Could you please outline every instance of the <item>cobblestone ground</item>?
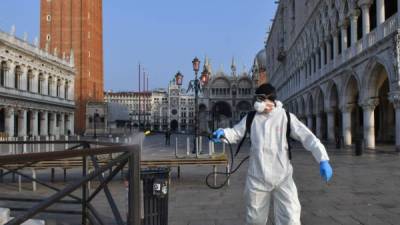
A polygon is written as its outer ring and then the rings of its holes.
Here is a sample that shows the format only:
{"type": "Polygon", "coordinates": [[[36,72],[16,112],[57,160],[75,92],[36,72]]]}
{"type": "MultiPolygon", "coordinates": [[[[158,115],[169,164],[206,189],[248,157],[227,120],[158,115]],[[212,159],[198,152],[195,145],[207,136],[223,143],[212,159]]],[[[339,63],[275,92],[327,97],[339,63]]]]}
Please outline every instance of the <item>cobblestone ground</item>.
{"type": "MultiPolygon", "coordinates": [[[[298,187],[300,200],[302,205],[302,225],[309,225],[351,225],[355,224],[372,225],[378,225],[383,224],[396,225],[400,224],[400,155],[389,148],[381,151],[367,151],[361,156],[354,156],[349,149],[334,149],[327,146],[334,172],[333,181],[327,184],[320,179],[318,166],[310,153],[306,151],[300,146],[296,146],[293,153],[294,178],[298,187]]],[[[217,190],[209,189],[205,184],[205,176],[213,170],[208,166],[186,166],[181,168],[181,179],[177,178],[176,168],[172,170],[172,174],[169,199],[169,225],[244,225],[244,211],[243,192],[247,166],[247,161],[239,171],[232,176],[230,186],[217,190]]],[[[151,157],[174,154],[174,146],[165,147],[163,136],[148,136],[144,143],[143,157],[151,157]]],[[[2,196],[42,196],[49,193],[47,188],[39,187],[38,192],[32,193],[30,183],[24,183],[24,192],[18,193],[15,184],[0,184],[0,192],[2,196]]],[[[110,184],[111,191],[123,213],[125,213],[125,191],[121,180],[117,179],[110,184]]],[[[100,195],[93,203],[106,220],[106,224],[112,224],[112,215],[104,195],[100,195]]],[[[50,224],[79,224],[79,220],[73,216],[48,214],[39,216],[49,218],[50,224]],[[53,222],[62,218],[62,222],[53,222]]],[[[184,155],[186,141],[183,136],[179,136],[179,153],[184,155]]],[[[236,161],[246,156],[248,152],[248,145],[246,145],[236,161]]],[[[58,171],[56,186],[62,186],[62,172],[58,171]]],[[[41,172],[38,177],[48,179],[48,174],[41,172]]],[[[0,205],[11,207],[9,202],[2,201],[0,205]]],[[[76,206],[62,206],[66,208],[77,210],[76,206]]],[[[272,214],[268,224],[274,224],[272,214]]],[[[172,137],[171,144],[175,144],[175,136],[172,137]]],[[[217,146],[219,152],[222,146],[217,146]]]]}

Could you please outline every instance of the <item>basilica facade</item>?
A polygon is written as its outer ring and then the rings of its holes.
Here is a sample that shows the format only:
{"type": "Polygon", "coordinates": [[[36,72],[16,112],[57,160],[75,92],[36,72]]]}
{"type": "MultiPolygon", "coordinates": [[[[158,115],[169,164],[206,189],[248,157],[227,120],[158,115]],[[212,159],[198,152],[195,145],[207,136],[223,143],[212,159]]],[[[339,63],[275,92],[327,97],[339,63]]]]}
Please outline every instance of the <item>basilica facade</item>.
{"type": "Polygon", "coordinates": [[[400,43],[399,24],[400,0],[280,0],[276,14],[266,42],[266,47],[259,54],[261,63],[265,66],[271,83],[277,87],[279,97],[290,111],[294,113],[302,120],[322,139],[330,141],[341,138],[346,146],[350,146],[357,139],[363,140],[365,147],[373,149],[380,145],[395,145],[397,150],[400,150],[400,43]]]}
{"type": "Polygon", "coordinates": [[[256,81],[251,76],[249,72],[243,71],[237,74],[237,69],[234,61],[232,59],[231,70],[228,74],[221,69],[214,73],[213,72],[208,59],[206,58],[202,74],[202,91],[199,103],[199,128],[200,132],[207,132],[209,133],[218,128],[222,128],[231,127],[241,120],[240,119],[253,109],[253,98],[255,89],[257,85],[256,81]]]}
{"type": "Polygon", "coordinates": [[[33,45],[24,40],[14,36],[15,29],[12,29],[11,34],[0,31],[0,135],[3,137],[24,137],[71,135],[74,133],[74,111],[75,107],[74,98],[74,67],[73,56],[67,59],[64,54],[63,58],[59,58],[56,51],[52,53],[39,49],[38,45],[33,45]]]}

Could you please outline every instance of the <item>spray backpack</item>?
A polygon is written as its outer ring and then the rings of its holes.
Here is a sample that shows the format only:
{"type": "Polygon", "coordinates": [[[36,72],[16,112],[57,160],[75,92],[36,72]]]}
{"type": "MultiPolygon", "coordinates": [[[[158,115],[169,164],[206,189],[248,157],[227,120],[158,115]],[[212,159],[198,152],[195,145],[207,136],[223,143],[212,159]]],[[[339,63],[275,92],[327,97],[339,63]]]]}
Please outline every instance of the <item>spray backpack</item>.
{"type": "MultiPolygon", "coordinates": [[[[236,151],[235,155],[236,157],[240,150],[240,149],[246,138],[248,132],[250,134],[252,122],[253,122],[256,112],[257,111],[251,111],[247,113],[246,121],[246,125],[245,134],[238,146],[236,151]]],[[[287,127],[286,136],[288,144],[288,156],[290,161],[292,159],[291,148],[291,139],[290,135],[291,131],[290,122],[291,124],[290,114],[289,112],[285,110],[285,111],[287,118],[287,127]]]]}

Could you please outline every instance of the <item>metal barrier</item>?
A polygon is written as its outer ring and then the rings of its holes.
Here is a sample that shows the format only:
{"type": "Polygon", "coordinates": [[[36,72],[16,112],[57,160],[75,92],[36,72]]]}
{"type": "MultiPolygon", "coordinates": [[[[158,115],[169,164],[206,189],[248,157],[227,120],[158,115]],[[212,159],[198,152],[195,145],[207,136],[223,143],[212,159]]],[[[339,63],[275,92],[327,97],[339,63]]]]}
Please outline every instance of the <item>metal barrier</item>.
{"type": "Polygon", "coordinates": [[[89,224],[105,224],[100,215],[92,204],[92,200],[103,190],[110,206],[115,220],[118,225],[124,225],[121,215],[109,190],[107,184],[128,164],[129,171],[128,206],[128,215],[127,224],[140,225],[141,221],[140,190],[140,145],[119,145],[115,143],[80,141],[19,141],[15,142],[7,141],[0,144],[64,144],[73,145],[68,150],[49,152],[6,155],[0,156],[0,168],[8,171],[0,175],[1,178],[8,174],[16,174],[29,180],[35,182],[55,191],[56,193],[44,199],[10,198],[0,196],[0,200],[26,202],[39,202],[31,208],[21,210],[27,211],[5,224],[8,225],[15,225],[20,224],[42,212],[73,214],[81,214],[83,225],[89,224]],[[72,158],[78,157],[82,159],[82,177],[67,185],[62,189],[58,188],[39,180],[35,177],[26,175],[18,170],[31,166],[39,162],[72,158]],[[81,205],[81,211],[46,210],[47,208],[57,203],[77,204],[81,205]],[[117,157],[113,158],[109,162],[102,166],[98,165],[97,155],[113,154],[119,153],[117,157]],[[99,179],[100,184],[93,192],[89,194],[88,187],[88,183],[95,178],[99,179]],[[88,173],[88,161],[89,157],[94,168],[93,172],[88,173]],[[71,193],[81,188],[82,193],[81,198],[71,193]],[[73,200],[62,200],[67,196],[73,200]],[[106,171],[110,171],[109,176],[105,176],[106,171]],[[91,145],[97,146],[91,149],[91,145]],[[97,147],[98,146],[107,146],[105,147],[97,147]]]}

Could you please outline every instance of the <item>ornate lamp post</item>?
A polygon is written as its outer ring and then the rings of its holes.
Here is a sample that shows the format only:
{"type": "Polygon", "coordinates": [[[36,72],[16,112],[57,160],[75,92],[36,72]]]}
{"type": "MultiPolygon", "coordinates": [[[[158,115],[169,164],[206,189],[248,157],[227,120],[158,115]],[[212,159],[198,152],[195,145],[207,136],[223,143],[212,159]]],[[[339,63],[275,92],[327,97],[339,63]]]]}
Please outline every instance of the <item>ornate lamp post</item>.
{"type": "Polygon", "coordinates": [[[175,76],[176,85],[182,86],[180,85],[182,85],[183,77],[183,76],[180,72],[179,70],[175,76]]]}
{"type": "Polygon", "coordinates": [[[196,156],[198,153],[198,140],[197,142],[198,134],[198,94],[200,87],[200,83],[198,79],[198,73],[200,65],[200,60],[196,57],[195,57],[192,62],[194,73],[195,71],[195,77],[193,86],[195,93],[195,140],[194,151],[196,152],[196,156]]]}
{"type": "Polygon", "coordinates": [[[208,71],[205,67],[204,70],[203,70],[200,78],[202,85],[207,85],[208,81],[208,71]]]}

